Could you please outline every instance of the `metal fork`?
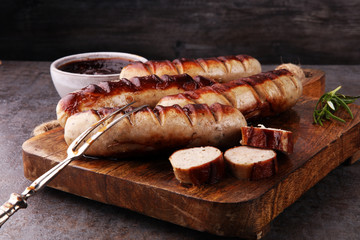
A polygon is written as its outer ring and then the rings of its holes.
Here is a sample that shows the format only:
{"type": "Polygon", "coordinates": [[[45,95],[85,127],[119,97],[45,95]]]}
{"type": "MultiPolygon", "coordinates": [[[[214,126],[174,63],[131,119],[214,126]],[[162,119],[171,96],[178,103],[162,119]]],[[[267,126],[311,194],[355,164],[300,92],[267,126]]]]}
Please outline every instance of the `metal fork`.
{"type": "Polygon", "coordinates": [[[67,150],[67,158],[49,170],[37,179],[20,194],[14,193],[11,194],[9,200],[0,207],[0,227],[17,211],[22,208],[27,208],[27,199],[43,188],[62,170],[69,164],[74,160],[82,156],[85,152],[94,142],[97,139],[105,132],[113,126],[118,122],[127,117],[133,113],[147,106],[145,105],[138,107],[116,118],[108,124],[103,127],[97,132],[88,139],[84,141],[87,136],[96,128],[101,124],[112,117],[136,102],[132,102],[112,113],[103,118],[93,125],[86,130],[72,142],[69,146],[67,150]],[[83,143],[82,147],[80,145],[83,143]]]}

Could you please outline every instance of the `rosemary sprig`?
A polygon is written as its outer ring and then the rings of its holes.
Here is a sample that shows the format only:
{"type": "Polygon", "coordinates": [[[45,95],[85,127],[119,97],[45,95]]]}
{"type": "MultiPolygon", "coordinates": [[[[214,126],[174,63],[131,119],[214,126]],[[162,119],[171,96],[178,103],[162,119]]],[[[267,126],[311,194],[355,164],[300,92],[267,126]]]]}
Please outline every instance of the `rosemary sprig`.
{"type": "Polygon", "coordinates": [[[352,103],[358,98],[360,98],[360,96],[349,96],[337,93],[340,90],[341,86],[340,86],[335,89],[331,91],[326,93],[322,96],[319,99],[316,105],[313,113],[313,117],[314,123],[318,124],[322,126],[323,126],[323,121],[327,120],[334,119],[341,122],[345,122],[345,120],[334,115],[334,114],[339,108],[343,107],[351,117],[352,118],[353,118],[353,114],[348,106],[348,104],[352,103]]]}

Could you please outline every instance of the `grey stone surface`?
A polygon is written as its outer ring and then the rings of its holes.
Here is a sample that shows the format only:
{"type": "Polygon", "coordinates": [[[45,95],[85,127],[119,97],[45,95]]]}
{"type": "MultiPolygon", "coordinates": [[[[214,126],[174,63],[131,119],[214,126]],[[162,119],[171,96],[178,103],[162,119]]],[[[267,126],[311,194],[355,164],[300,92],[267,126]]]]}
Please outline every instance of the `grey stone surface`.
{"type": "MultiPolygon", "coordinates": [[[[0,240],[17,239],[31,240],[38,239],[184,239],[190,240],[199,239],[225,239],[215,236],[188,229],[155,219],[124,209],[100,203],[49,188],[46,188],[30,199],[28,209],[18,211],[0,230],[0,240]]],[[[2,61],[0,68],[0,203],[6,202],[11,192],[20,192],[31,183],[23,176],[22,155],[21,144],[29,138],[34,127],[43,122],[56,118],[55,109],[59,97],[52,84],[49,72],[50,62],[43,62],[2,61]]],[[[334,170],[276,218],[272,223],[271,232],[263,239],[360,239],[360,162],[350,166],[343,165],[334,170]]],[[[324,70],[327,74],[327,90],[331,90],[339,85],[343,85],[342,94],[360,95],[360,66],[305,66],[324,70]]],[[[273,66],[265,66],[264,69],[271,69],[273,66]]]]}

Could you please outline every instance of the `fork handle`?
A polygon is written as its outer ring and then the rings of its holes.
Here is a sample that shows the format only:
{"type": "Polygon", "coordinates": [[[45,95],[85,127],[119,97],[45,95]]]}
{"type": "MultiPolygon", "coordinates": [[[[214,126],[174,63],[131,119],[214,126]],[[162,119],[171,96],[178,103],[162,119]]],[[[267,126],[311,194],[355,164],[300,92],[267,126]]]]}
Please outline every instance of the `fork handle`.
{"type": "Polygon", "coordinates": [[[63,169],[73,160],[77,158],[75,157],[71,158],[67,158],[63,161],[59,163],[35,180],[30,186],[26,188],[22,194],[12,193],[8,201],[3,204],[0,208],[0,227],[16,212],[20,209],[27,207],[27,199],[32,196],[37,192],[47,185],[48,181],[49,182],[63,169]]]}
{"type": "Polygon", "coordinates": [[[0,208],[0,227],[16,212],[20,209],[22,208],[26,208],[27,206],[26,198],[25,200],[20,194],[14,193],[13,192],[10,196],[9,200],[3,204],[0,208]]]}

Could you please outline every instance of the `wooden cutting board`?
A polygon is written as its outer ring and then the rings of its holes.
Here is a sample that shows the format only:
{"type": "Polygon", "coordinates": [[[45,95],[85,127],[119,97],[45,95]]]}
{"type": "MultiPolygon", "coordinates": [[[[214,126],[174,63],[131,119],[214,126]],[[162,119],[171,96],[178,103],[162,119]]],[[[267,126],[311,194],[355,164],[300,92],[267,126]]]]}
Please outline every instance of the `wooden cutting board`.
{"type": "MultiPolygon", "coordinates": [[[[223,180],[216,184],[201,186],[182,186],[174,177],[167,155],[117,161],[108,159],[90,159],[82,158],[73,162],[48,185],[57,189],[105,203],[127,208],[146,215],[200,231],[204,231],[223,236],[236,236],[246,238],[261,238],[269,229],[270,222],[287,207],[297,200],[300,196],[344,161],[355,154],[360,148],[360,107],[355,105],[351,106],[354,116],[353,120],[349,119],[345,112],[339,112],[340,116],[347,120],[345,124],[334,122],[328,122],[322,127],[312,124],[312,112],[316,102],[315,98],[303,96],[294,108],[275,117],[263,119],[262,123],[269,127],[281,128],[293,131],[296,141],[294,153],[289,156],[283,154],[279,154],[279,173],[273,177],[257,181],[247,181],[237,180],[228,173],[223,180]]],[[[34,180],[57,163],[65,158],[67,146],[63,140],[63,128],[56,128],[26,141],[23,145],[23,160],[25,177],[34,180]]],[[[315,70],[307,70],[308,77],[304,89],[306,94],[317,97],[323,93],[325,80],[323,72],[315,70]]]]}

